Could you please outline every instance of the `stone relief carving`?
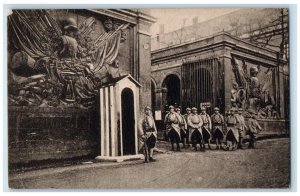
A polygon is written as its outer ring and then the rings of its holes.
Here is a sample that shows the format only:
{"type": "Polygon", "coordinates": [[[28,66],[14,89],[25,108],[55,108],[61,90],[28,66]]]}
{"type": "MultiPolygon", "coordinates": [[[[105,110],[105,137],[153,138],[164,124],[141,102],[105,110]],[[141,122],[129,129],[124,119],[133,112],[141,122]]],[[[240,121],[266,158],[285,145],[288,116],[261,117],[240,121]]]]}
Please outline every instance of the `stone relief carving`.
{"type": "Polygon", "coordinates": [[[275,100],[273,94],[271,91],[273,87],[272,83],[274,68],[267,68],[265,72],[262,71],[260,66],[254,66],[250,67],[248,72],[248,66],[244,60],[240,64],[233,56],[232,61],[232,68],[234,77],[232,82],[231,99],[231,106],[235,108],[243,108],[246,112],[251,109],[252,111],[256,111],[260,118],[277,118],[277,113],[275,109],[275,100]],[[257,78],[259,73],[261,74],[261,79],[257,78]]]}
{"type": "Polygon", "coordinates": [[[66,107],[71,106],[86,107],[90,107],[94,104],[97,92],[102,83],[120,75],[119,68],[120,63],[117,59],[120,45],[126,38],[124,31],[129,25],[117,23],[108,18],[103,22],[104,32],[97,32],[98,36],[95,40],[88,35],[95,31],[96,20],[92,17],[86,18],[81,24],[77,25],[76,20],[71,17],[66,18],[61,21],[57,21],[45,10],[14,10],[12,15],[8,16],[8,27],[10,32],[8,52],[10,56],[8,65],[9,67],[9,104],[19,106],[34,105],[42,107],[66,107]]]}

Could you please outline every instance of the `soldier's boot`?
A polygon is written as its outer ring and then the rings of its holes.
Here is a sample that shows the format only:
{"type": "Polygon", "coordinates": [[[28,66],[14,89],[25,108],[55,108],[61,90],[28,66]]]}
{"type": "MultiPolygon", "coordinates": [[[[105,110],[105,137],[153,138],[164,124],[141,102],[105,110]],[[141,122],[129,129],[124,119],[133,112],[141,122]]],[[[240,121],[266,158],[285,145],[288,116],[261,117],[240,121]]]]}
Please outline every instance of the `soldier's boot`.
{"type": "Polygon", "coordinates": [[[238,145],[238,149],[243,149],[243,144],[242,146],[243,142],[243,138],[241,136],[239,139],[238,145]]]}
{"type": "Polygon", "coordinates": [[[252,138],[251,139],[250,137],[249,142],[248,148],[251,148],[249,149],[254,148],[254,144],[252,143],[254,143],[252,138]]]}
{"type": "Polygon", "coordinates": [[[204,152],[205,152],[205,144],[203,139],[201,142],[200,140],[200,150],[204,152]]]}
{"type": "Polygon", "coordinates": [[[177,151],[181,151],[179,142],[177,142],[176,146],[177,144],[177,151]]]}
{"type": "Polygon", "coordinates": [[[186,148],[186,138],[184,138],[183,141],[183,148],[186,148]]]}
{"type": "Polygon", "coordinates": [[[155,162],[156,161],[153,157],[154,148],[150,148],[152,149],[149,149],[149,161],[151,162],[155,162]]]}
{"type": "Polygon", "coordinates": [[[197,145],[195,141],[192,141],[192,147],[193,147],[196,152],[197,150],[197,145]]]}
{"type": "Polygon", "coordinates": [[[220,148],[219,140],[220,139],[216,138],[216,149],[219,150],[220,148]]]}
{"type": "Polygon", "coordinates": [[[157,160],[152,157],[150,157],[149,160],[151,162],[155,162],[157,160]]]}
{"type": "Polygon", "coordinates": [[[145,153],[144,157],[145,155],[145,159],[144,163],[148,163],[149,161],[149,157],[148,159],[149,155],[148,150],[146,149],[144,149],[145,153]]]}
{"type": "Polygon", "coordinates": [[[174,151],[174,143],[172,141],[171,146],[171,151],[174,151]]]}

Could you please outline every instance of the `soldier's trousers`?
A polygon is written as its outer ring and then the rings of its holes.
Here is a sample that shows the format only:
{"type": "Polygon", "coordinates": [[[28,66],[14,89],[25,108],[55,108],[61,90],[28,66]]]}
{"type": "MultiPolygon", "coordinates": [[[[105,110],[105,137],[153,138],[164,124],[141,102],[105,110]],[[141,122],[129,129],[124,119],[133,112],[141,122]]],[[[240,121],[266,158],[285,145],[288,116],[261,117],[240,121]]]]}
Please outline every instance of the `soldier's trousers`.
{"type": "Polygon", "coordinates": [[[249,135],[249,143],[248,148],[254,148],[255,146],[255,144],[256,138],[254,133],[248,133],[249,135]]]}
{"type": "Polygon", "coordinates": [[[180,137],[176,130],[172,128],[169,132],[168,135],[168,136],[170,139],[171,143],[176,143],[174,142],[179,143],[180,143],[180,137]]]}

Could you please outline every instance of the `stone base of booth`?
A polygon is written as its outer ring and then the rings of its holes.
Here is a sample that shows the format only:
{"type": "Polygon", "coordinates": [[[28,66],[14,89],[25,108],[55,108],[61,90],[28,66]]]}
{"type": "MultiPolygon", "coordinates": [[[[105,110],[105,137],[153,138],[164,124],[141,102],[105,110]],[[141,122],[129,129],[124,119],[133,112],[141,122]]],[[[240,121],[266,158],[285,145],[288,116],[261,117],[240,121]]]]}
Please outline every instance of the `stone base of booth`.
{"type": "Polygon", "coordinates": [[[136,154],[138,155],[134,155],[118,156],[113,157],[109,156],[97,156],[95,159],[98,161],[103,161],[118,162],[128,161],[133,160],[144,159],[144,155],[142,154],[136,154]]]}

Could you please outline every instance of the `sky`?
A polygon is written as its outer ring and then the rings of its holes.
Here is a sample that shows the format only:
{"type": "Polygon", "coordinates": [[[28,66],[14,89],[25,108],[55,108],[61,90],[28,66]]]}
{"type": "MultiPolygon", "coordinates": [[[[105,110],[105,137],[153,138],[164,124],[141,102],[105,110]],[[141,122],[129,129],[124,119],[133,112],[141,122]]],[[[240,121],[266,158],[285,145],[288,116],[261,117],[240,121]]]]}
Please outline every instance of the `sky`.
{"type": "Polygon", "coordinates": [[[202,22],[210,19],[236,11],[240,9],[241,8],[192,8],[190,9],[151,9],[150,13],[153,17],[157,18],[157,22],[156,23],[152,25],[151,30],[152,35],[155,35],[159,33],[159,26],[160,24],[164,24],[164,31],[165,33],[173,31],[181,28],[184,26],[188,26],[192,24],[192,19],[196,17],[198,17],[198,22],[202,22]]]}

